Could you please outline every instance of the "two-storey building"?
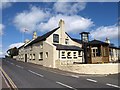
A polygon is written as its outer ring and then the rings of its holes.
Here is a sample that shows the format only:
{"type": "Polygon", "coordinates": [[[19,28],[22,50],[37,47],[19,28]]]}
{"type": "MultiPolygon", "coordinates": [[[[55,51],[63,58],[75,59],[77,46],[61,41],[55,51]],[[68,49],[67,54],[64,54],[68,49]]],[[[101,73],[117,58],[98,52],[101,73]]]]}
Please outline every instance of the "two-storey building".
{"type": "Polygon", "coordinates": [[[26,42],[26,44],[20,47],[19,50],[18,60],[26,62],[29,62],[42,65],[47,67],[51,67],[55,68],[55,61],[58,60],[66,60],[71,62],[72,63],[76,62],[83,63],[84,61],[83,57],[83,53],[82,44],[80,42],[82,41],[75,39],[71,38],[65,31],[65,25],[63,20],[60,20],[59,23],[58,27],[45,34],[41,36],[36,37],[35,31],[33,35],[34,38],[30,41],[26,42]]]}

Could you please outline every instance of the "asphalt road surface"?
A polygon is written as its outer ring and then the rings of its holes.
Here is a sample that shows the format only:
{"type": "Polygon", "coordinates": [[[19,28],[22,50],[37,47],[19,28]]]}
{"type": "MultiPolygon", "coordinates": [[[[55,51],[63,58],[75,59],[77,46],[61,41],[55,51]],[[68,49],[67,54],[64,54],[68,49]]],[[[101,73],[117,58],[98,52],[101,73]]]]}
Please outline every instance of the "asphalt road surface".
{"type": "Polygon", "coordinates": [[[29,63],[21,62],[15,60],[9,59],[6,59],[2,60],[2,67],[4,71],[5,71],[15,84],[18,88],[65,88],[77,90],[81,88],[112,88],[116,89],[120,88],[120,86],[118,84],[118,74],[114,75],[107,75],[109,76],[103,75],[88,75],[78,74],[70,73],[58,70],[46,68],[42,66],[29,63]]]}
{"type": "MultiPolygon", "coordinates": [[[[0,72],[0,90],[3,88],[6,89],[4,88],[9,88],[9,86],[6,80],[1,71],[0,72]]],[[[0,68],[2,65],[2,60],[0,58],[0,68]]]]}

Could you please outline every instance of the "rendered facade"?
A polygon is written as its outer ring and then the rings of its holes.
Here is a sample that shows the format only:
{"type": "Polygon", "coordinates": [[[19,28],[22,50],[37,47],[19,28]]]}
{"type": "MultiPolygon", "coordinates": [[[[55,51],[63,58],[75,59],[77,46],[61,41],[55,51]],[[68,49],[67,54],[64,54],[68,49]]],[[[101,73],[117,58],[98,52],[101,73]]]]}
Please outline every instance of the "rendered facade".
{"type": "Polygon", "coordinates": [[[44,36],[39,36],[37,37],[35,32],[34,31],[33,38],[31,41],[26,41],[26,44],[20,47],[19,50],[19,54],[17,58],[17,60],[23,61],[25,62],[29,62],[42,65],[44,66],[51,67],[55,68],[55,60],[68,60],[74,62],[80,62],[80,63],[84,62],[83,55],[82,43],[81,45],[80,43],[76,41],[78,39],[74,39],[69,36],[65,31],[64,25],[64,21],[62,20],[60,20],[58,27],[43,35],[44,36]]]}
{"type": "MultiPolygon", "coordinates": [[[[33,63],[45,66],[47,67],[56,68],[56,64],[54,63],[58,60],[61,61],[61,60],[66,62],[64,63],[70,63],[74,64],[77,63],[82,64],[80,63],[85,63],[85,59],[84,57],[85,53],[83,47],[84,45],[82,41],[83,40],[71,38],[65,31],[65,24],[63,20],[60,20],[57,28],[56,28],[45,34],[41,36],[37,36],[36,32],[33,33],[33,39],[31,40],[26,40],[24,45],[18,48],[19,49],[19,53],[16,59],[20,61],[33,63]]],[[[108,42],[104,42],[97,40],[91,40],[93,41],[89,41],[87,45],[87,53],[88,63],[106,63],[119,60],[118,59],[119,53],[118,53],[120,50],[119,48],[111,47],[110,46],[108,42]]]]}

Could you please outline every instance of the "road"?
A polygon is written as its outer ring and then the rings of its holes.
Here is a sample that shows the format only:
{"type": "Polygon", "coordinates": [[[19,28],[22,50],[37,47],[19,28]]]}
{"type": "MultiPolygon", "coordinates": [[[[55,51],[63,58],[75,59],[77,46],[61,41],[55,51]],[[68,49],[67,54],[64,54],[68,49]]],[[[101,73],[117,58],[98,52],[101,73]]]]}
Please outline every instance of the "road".
{"type": "Polygon", "coordinates": [[[2,61],[2,67],[4,71],[5,71],[15,84],[18,88],[65,88],[77,90],[81,88],[116,88],[116,89],[120,88],[120,86],[118,84],[118,78],[117,74],[115,75],[111,75],[107,76],[103,75],[88,75],[78,74],[70,73],[62,71],[55,69],[46,68],[42,66],[29,63],[19,62],[15,60],[10,59],[6,59],[2,61]]]}
{"type": "MultiPolygon", "coordinates": [[[[7,89],[5,88],[10,88],[6,80],[1,71],[0,72],[0,90],[3,88],[4,88],[7,89]]],[[[0,58],[0,68],[2,65],[2,60],[0,58]]],[[[9,90],[10,89],[8,89],[8,90],[9,90]]]]}

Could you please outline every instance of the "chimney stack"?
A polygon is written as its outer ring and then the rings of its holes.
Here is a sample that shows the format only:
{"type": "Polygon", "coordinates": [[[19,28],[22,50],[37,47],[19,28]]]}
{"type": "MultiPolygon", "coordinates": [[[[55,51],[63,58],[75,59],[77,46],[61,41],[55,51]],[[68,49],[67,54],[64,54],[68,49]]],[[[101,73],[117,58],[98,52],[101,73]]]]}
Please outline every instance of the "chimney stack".
{"type": "Polygon", "coordinates": [[[37,37],[37,32],[35,30],[33,33],[33,39],[36,39],[37,37]]]}
{"type": "Polygon", "coordinates": [[[28,39],[26,39],[24,43],[26,44],[31,40],[28,39]]]}
{"type": "Polygon", "coordinates": [[[110,42],[109,38],[106,38],[105,42],[109,44],[110,44],[110,42]]]}
{"type": "Polygon", "coordinates": [[[60,26],[61,30],[65,30],[65,25],[64,20],[60,19],[59,24],[59,28],[60,26]]]}

